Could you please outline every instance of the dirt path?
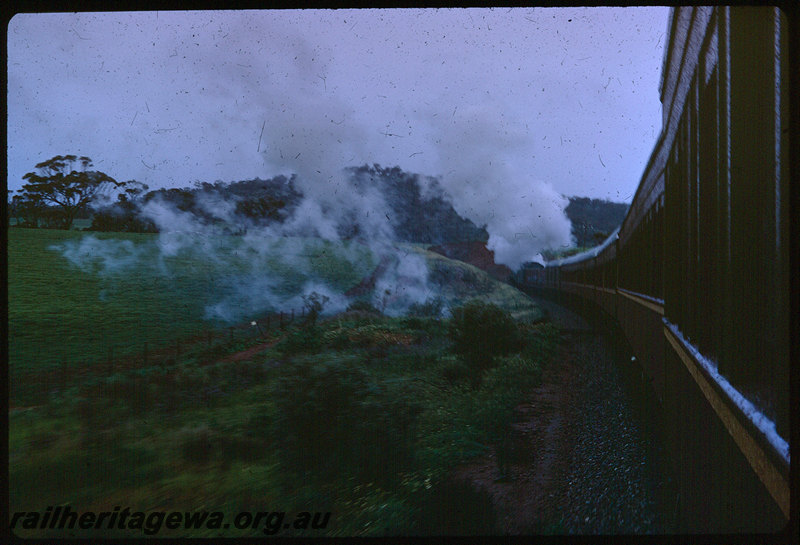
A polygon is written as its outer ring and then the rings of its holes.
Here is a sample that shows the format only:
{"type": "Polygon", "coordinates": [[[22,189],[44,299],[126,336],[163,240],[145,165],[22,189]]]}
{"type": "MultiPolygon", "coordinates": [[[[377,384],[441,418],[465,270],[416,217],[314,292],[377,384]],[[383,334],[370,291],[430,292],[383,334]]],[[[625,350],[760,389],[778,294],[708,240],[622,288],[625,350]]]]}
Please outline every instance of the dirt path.
{"type": "Polygon", "coordinates": [[[232,362],[245,361],[264,351],[278,343],[283,338],[278,338],[278,339],[263,343],[258,344],[247,349],[227,356],[219,361],[223,363],[228,363],[232,362]]]}
{"type": "Polygon", "coordinates": [[[490,494],[497,516],[498,533],[507,534],[532,534],[546,532],[553,497],[565,484],[558,479],[566,473],[572,447],[574,414],[578,396],[577,379],[578,369],[568,347],[563,347],[558,357],[559,364],[551,366],[544,372],[541,385],[532,391],[527,400],[516,408],[509,445],[509,464],[507,475],[503,479],[498,466],[496,449],[492,448],[487,454],[460,468],[455,473],[455,479],[470,482],[476,489],[490,494]]]}

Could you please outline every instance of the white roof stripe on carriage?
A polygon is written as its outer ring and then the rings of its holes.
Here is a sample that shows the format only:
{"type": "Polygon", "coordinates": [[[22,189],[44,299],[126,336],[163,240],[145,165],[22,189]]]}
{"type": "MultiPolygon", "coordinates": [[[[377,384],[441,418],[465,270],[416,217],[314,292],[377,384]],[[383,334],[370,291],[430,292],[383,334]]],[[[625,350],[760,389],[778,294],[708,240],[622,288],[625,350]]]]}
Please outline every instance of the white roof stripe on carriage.
{"type": "Polygon", "coordinates": [[[578,262],[595,257],[606,248],[617,240],[620,228],[618,227],[603,243],[584,252],[568,257],[548,262],[544,265],[547,267],[557,267],[578,262]]]}
{"type": "Polygon", "coordinates": [[[676,325],[664,319],[664,323],[676,337],[680,339],[695,359],[708,373],[733,402],[762,433],[779,454],[789,463],[790,459],[790,450],[788,442],[777,433],[775,423],[760,411],[753,403],[748,400],[718,372],[716,362],[705,357],[696,346],[687,341],[676,325]]]}

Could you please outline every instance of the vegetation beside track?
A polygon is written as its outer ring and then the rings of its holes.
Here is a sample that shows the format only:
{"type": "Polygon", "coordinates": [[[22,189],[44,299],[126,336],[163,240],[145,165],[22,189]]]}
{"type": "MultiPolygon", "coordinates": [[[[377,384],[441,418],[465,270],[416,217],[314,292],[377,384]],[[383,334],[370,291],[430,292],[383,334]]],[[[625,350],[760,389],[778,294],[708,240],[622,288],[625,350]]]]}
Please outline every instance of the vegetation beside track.
{"type": "MultiPolygon", "coordinates": [[[[331,511],[331,525],[305,535],[404,535],[437,532],[430,505],[437,503],[453,465],[485,451],[506,429],[514,407],[550,361],[557,334],[526,296],[489,278],[476,268],[408,246],[427,258],[433,283],[442,289],[443,299],[413,306],[407,316],[384,316],[365,299],[352,304],[350,310],[231,340],[226,334],[209,343],[197,330],[210,326],[197,317],[212,285],[207,266],[188,256],[169,265],[185,276],[183,281],[161,286],[145,266],[125,275],[100,275],[97,269],[70,266],[60,254],[47,248],[81,236],[79,232],[10,229],[11,393],[9,466],[11,511],[45,511],[48,506],[69,504],[73,510],[111,511],[117,504],[141,511],[221,511],[230,517],[241,511],[331,511]],[[120,342],[131,336],[131,351],[107,363],[101,343],[94,361],[69,361],[65,366],[35,355],[69,350],[76,354],[91,353],[91,340],[104,322],[120,342]],[[470,328],[491,325],[468,315],[487,317],[512,330],[510,341],[486,353],[480,332],[470,328]],[[150,333],[164,337],[168,349],[158,350],[154,340],[146,359],[134,344],[150,333]],[[448,320],[439,314],[443,304],[461,305],[448,320]],[[433,282],[439,277],[456,279],[448,287],[433,282]],[[172,351],[168,344],[182,337],[181,351],[172,351]]],[[[159,535],[264,535],[261,527],[249,531],[164,530],[159,535]]],[[[99,235],[129,240],[132,248],[148,248],[156,235],[99,235]]],[[[342,285],[354,285],[366,272],[339,269],[342,285]]],[[[23,531],[21,535],[63,537],[63,530],[23,531]]],[[[96,529],[76,535],[100,536],[96,529]]]]}
{"type": "MultiPolygon", "coordinates": [[[[411,533],[436,533],[436,521],[426,517],[428,503],[454,466],[501,440],[516,405],[537,382],[555,347],[555,329],[546,323],[515,325],[515,344],[501,355],[484,354],[489,360],[454,353],[453,322],[427,317],[390,317],[354,310],[317,323],[293,326],[268,349],[243,362],[223,356],[243,346],[192,347],[179,361],[155,363],[149,367],[97,372],[68,384],[41,406],[10,411],[10,495],[12,511],[28,511],[68,503],[75,510],[109,510],[118,504],[137,510],[219,510],[231,516],[240,511],[330,511],[334,518],[325,535],[403,535],[411,533]]],[[[171,532],[164,535],[221,535],[213,530],[171,532]]],[[[258,529],[228,535],[262,535],[258,529]]]]}

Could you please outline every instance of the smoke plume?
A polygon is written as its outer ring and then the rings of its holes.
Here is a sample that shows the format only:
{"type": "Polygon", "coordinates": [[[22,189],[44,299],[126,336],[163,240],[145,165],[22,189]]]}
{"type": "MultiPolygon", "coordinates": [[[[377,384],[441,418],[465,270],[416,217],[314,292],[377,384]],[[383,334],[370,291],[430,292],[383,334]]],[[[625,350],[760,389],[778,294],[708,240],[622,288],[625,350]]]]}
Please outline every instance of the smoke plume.
{"type": "MultiPolygon", "coordinates": [[[[532,129],[521,126],[489,103],[478,106],[456,108],[449,116],[440,111],[422,109],[406,121],[409,131],[425,132],[430,148],[423,152],[434,158],[433,165],[457,213],[479,225],[486,225],[489,234],[488,249],[495,251],[495,260],[515,270],[545,249],[571,244],[571,225],[564,211],[568,201],[547,182],[538,179],[531,169],[532,129]]],[[[288,89],[303,89],[302,99],[275,93],[265,95],[264,158],[267,165],[278,172],[296,174],[303,193],[324,211],[337,209],[344,213],[359,214],[371,239],[385,240],[391,238],[391,228],[385,218],[386,206],[379,192],[367,186],[355,186],[342,176],[344,167],[381,161],[392,141],[404,136],[379,130],[368,121],[360,120],[355,105],[345,103],[321,88],[308,84],[328,71],[325,64],[308,62],[313,56],[301,37],[295,37],[296,60],[286,84],[288,89]],[[288,108],[283,105],[300,101],[300,107],[288,108]]],[[[324,225],[316,225],[318,232],[327,232],[324,225]]],[[[320,218],[319,214],[310,214],[303,219],[320,218]]]]}
{"type": "MultiPolygon", "coordinates": [[[[348,104],[319,84],[328,70],[299,36],[292,38],[294,61],[274,73],[283,75],[282,84],[265,86],[258,103],[248,106],[262,123],[258,144],[267,176],[291,175],[304,198],[281,224],[257,225],[236,214],[236,201],[208,191],[200,193],[197,203],[204,217],[199,218],[160,199],[149,200],[141,209],[142,217],[153,222],[160,231],[155,244],[160,272],[170,276],[169,257],[188,256],[230,269],[220,280],[218,298],[206,307],[207,317],[231,321],[259,311],[299,308],[302,297],[314,291],[330,297],[325,311],[341,310],[347,305],[346,288],[324,280],[314,256],[326,251],[323,241],[336,242],[340,249],[336,259],[344,260],[353,268],[363,267],[366,247],[375,263],[387,264],[373,283],[372,303],[390,314],[401,314],[411,305],[435,296],[428,282],[428,271],[424,258],[414,252],[398,252],[386,198],[371,179],[347,174],[346,167],[380,162],[395,136],[359,117],[356,104],[348,104]],[[240,226],[245,235],[231,238],[229,225],[240,226]]],[[[498,262],[515,269],[534,258],[540,250],[570,243],[570,224],[564,213],[567,200],[521,165],[530,148],[530,134],[489,107],[478,106],[440,116],[421,111],[415,119],[406,119],[411,130],[426,131],[437,174],[457,213],[479,225],[486,225],[489,235],[488,245],[498,262]]],[[[137,258],[136,250],[110,240],[84,239],[81,243],[67,242],[60,248],[72,262],[101,255],[100,272],[108,272],[137,258]]]]}
{"type": "Polygon", "coordinates": [[[522,159],[532,150],[530,134],[488,107],[472,107],[456,113],[433,129],[436,136],[434,150],[438,155],[443,186],[451,196],[454,207],[458,213],[479,225],[485,224],[490,236],[487,247],[495,252],[496,261],[516,270],[526,261],[532,261],[541,250],[571,244],[571,224],[564,211],[569,201],[557,192],[551,184],[537,179],[535,174],[520,166],[528,163],[522,159]]]}

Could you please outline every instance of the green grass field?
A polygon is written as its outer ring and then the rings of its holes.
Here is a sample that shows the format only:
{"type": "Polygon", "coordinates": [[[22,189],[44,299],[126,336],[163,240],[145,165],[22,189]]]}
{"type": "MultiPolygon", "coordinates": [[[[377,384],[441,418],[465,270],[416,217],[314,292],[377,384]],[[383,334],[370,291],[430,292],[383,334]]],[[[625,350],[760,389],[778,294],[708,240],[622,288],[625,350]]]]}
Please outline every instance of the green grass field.
{"type": "Polygon", "coordinates": [[[248,302],[235,288],[240,275],[255,274],[259,271],[284,279],[276,288],[277,293],[296,291],[311,272],[322,277],[335,289],[345,290],[355,284],[375,266],[368,249],[354,247],[344,251],[332,244],[319,241],[305,241],[303,247],[310,256],[302,262],[312,269],[306,272],[291,269],[279,257],[294,249],[275,244],[275,259],[264,256],[261,263],[252,263],[247,251],[237,252],[237,245],[225,240],[215,241],[217,262],[191,252],[184,252],[164,259],[162,268],[155,243],[157,234],[98,233],[37,229],[9,229],[9,320],[10,366],[12,371],[49,369],[60,365],[87,364],[108,359],[110,350],[115,358],[142,351],[146,341],[151,350],[172,343],[178,338],[199,333],[205,329],[227,325],[207,314],[206,308],[221,300],[229,301],[229,305],[247,306],[248,302]],[[85,268],[72,265],[54,246],[91,240],[119,242],[108,259],[123,260],[134,254],[127,265],[103,273],[103,247],[90,245],[83,249],[85,268]]]}
{"type": "MultiPolygon", "coordinates": [[[[155,234],[99,233],[37,229],[9,229],[9,321],[10,369],[15,372],[34,372],[66,365],[88,365],[141,352],[146,342],[150,351],[174,343],[177,339],[228,325],[207,312],[221,301],[239,311],[238,321],[248,321],[267,310],[256,305],[259,293],[236,291],[241,282],[261,287],[261,276],[280,279],[272,288],[278,295],[296,294],[309,278],[321,278],[334,290],[342,292],[355,285],[375,267],[377,261],[367,248],[354,244],[344,246],[314,239],[282,239],[273,244],[271,253],[257,253],[242,243],[240,237],[223,237],[210,241],[216,261],[194,251],[185,251],[159,261],[155,234]],[[76,266],[62,255],[65,243],[82,249],[82,267],[76,266]],[[286,256],[301,255],[299,268],[286,256]],[[123,262],[118,268],[104,267],[104,263],[123,262]],[[114,243],[110,250],[101,245],[103,240],[114,243]],[[94,239],[100,244],[87,244],[94,239]]],[[[400,249],[423,254],[430,269],[439,271],[441,296],[452,306],[474,297],[493,302],[511,311],[516,318],[535,318],[539,312],[529,299],[514,288],[493,280],[474,267],[407,244],[400,249]]],[[[299,314],[303,301],[296,301],[293,307],[299,314]]]]}
{"type": "MultiPolygon", "coordinates": [[[[261,275],[278,278],[266,287],[287,296],[312,277],[322,279],[336,291],[345,291],[373,272],[377,261],[366,248],[307,239],[284,239],[271,246],[275,253],[251,251],[240,237],[210,239],[217,261],[187,250],[159,260],[155,235],[19,229],[9,229],[10,409],[9,413],[10,505],[12,512],[69,504],[73,510],[111,511],[117,504],[143,511],[221,510],[229,517],[240,511],[332,511],[335,521],[324,531],[287,535],[378,535],[436,531],[440,493],[452,467],[496,443],[510,422],[511,412],[551,359],[557,334],[549,324],[535,323],[542,315],[528,297],[471,266],[429,253],[418,245],[402,245],[399,250],[420,254],[428,261],[430,283],[450,306],[476,298],[499,304],[518,320],[522,340],[514,353],[498,357],[476,387],[473,368],[452,351],[447,333],[448,321],[427,317],[391,317],[372,312],[347,312],[322,318],[317,324],[268,330],[265,338],[220,336],[211,344],[196,333],[226,325],[206,315],[207,307],[220,301],[249,308],[246,295],[235,291],[237,278],[256,283],[261,275]],[[115,357],[139,353],[144,342],[150,343],[150,359],[130,358],[117,366],[104,363],[112,345],[115,357]],[[171,346],[178,338],[184,343],[181,353],[157,353],[157,345],[171,346]],[[242,359],[233,356],[266,341],[272,345],[242,359]],[[63,254],[65,248],[84,256],[78,267],[63,254]]],[[[264,536],[259,528],[240,532],[207,530],[160,532],[160,536],[264,536]]],[[[141,533],[86,531],[79,537],[141,537],[141,533]]],[[[63,531],[28,532],[24,536],[66,537],[63,531]]]]}
{"type": "MultiPolygon", "coordinates": [[[[82,230],[90,227],[92,223],[92,219],[83,219],[79,218],[74,220],[73,219],[72,230],[82,230]]],[[[16,218],[9,218],[9,225],[12,226],[18,225],[17,224],[16,218]]]]}
{"type": "MultiPolygon", "coordinates": [[[[12,371],[27,369],[48,369],[63,361],[67,364],[93,362],[107,355],[110,348],[121,355],[142,349],[144,342],[158,344],[202,326],[202,297],[204,286],[204,275],[199,275],[195,282],[170,285],[161,277],[141,271],[101,278],[91,270],[85,271],[73,266],[57,252],[47,248],[55,244],[82,239],[83,233],[52,230],[10,229],[9,234],[9,337],[12,371]]],[[[151,241],[152,235],[121,234],[115,236],[139,245],[151,241]]],[[[99,239],[111,237],[100,234],[99,239]]]]}

